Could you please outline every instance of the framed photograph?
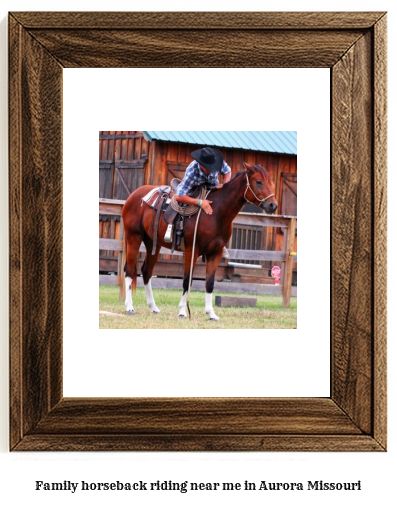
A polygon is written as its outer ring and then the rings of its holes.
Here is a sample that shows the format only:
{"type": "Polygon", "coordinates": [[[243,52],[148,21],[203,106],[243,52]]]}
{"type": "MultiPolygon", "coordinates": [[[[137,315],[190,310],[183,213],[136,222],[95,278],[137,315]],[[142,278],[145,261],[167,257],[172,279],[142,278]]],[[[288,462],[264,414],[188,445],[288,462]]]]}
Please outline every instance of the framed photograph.
{"type": "Polygon", "coordinates": [[[348,13],[248,13],[150,13],[18,12],[9,14],[10,242],[10,450],[17,451],[383,451],[387,450],[386,423],[386,12],[348,13]],[[215,397],[64,398],[63,391],[63,68],[129,68],[331,68],[331,326],[330,397],[273,398],[215,397]]]}

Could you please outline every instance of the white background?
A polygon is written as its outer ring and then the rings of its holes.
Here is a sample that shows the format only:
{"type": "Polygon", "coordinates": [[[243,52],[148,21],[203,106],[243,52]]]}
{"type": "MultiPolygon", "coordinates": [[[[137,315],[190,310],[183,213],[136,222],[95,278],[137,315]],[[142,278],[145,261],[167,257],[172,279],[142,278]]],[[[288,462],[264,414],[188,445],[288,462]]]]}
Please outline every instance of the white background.
{"type": "MultiPolygon", "coordinates": [[[[168,504],[215,505],[225,502],[237,505],[277,505],[290,504],[312,506],[350,505],[358,502],[365,507],[377,504],[395,505],[395,469],[397,464],[396,433],[396,376],[395,313],[391,303],[392,295],[390,290],[389,305],[389,437],[387,453],[250,453],[201,453],[122,453],[45,453],[17,454],[8,452],[8,350],[7,327],[8,323],[7,200],[7,85],[6,72],[1,73],[0,126],[1,130],[0,213],[2,223],[0,256],[2,283],[0,298],[2,332],[0,342],[0,408],[0,496],[3,505],[86,505],[88,501],[94,501],[99,506],[108,506],[111,501],[119,506],[168,504]],[[34,480],[59,481],[66,480],[96,482],[141,480],[148,481],[164,480],[183,481],[227,482],[259,481],[294,482],[312,480],[339,481],[362,481],[363,491],[358,493],[318,492],[192,493],[186,495],[166,492],[157,494],[137,493],[101,493],[95,494],[69,493],[40,493],[34,491],[34,480]]],[[[136,2],[116,2],[111,5],[97,0],[94,5],[84,0],[78,2],[70,0],[63,10],[99,10],[110,9],[117,10],[177,10],[186,9],[186,3],[174,1],[162,2],[148,1],[144,4],[136,2]]],[[[345,1],[321,2],[321,10],[389,10],[389,48],[397,47],[395,34],[397,28],[395,3],[390,1],[366,2],[345,1]]],[[[7,36],[6,10],[54,10],[54,3],[46,1],[29,2],[5,0],[0,25],[2,70],[6,68],[7,56],[6,42],[7,36]]],[[[390,50],[389,63],[389,112],[389,147],[396,136],[395,69],[395,56],[390,50]]],[[[246,0],[243,5],[235,4],[235,10],[297,10],[296,1],[260,2],[246,0]]],[[[189,3],[190,10],[233,10],[230,2],[203,1],[189,3]]],[[[396,212],[396,201],[392,192],[396,184],[395,170],[389,172],[389,231],[396,212]]],[[[318,10],[319,2],[300,1],[299,10],[318,10]]],[[[391,290],[396,279],[395,263],[389,262],[389,286],[391,290]]],[[[389,167],[396,167],[396,158],[391,148],[389,155],[389,167]]],[[[310,331],[318,334],[318,328],[310,331]]],[[[390,239],[391,252],[394,245],[390,239]]]]}
{"type": "MultiPolygon", "coordinates": [[[[329,396],[330,306],[330,203],[329,143],[330,121],[330,69],[64,69],[64,396],[259,396],[329,396]],[[247,331],[214,329],[193,331],[188,334],[171,330],[98,330],[98,298],[97,263],[88,263],[84,275],[86,290],[76,291],[76,244],[84,245],[85,259],[96,259],[98,252],[97,226],[98,180],[92,177],[98,173],[98,130],[134,130],[147,127],[162,130],[293,130],[298,131],[299,217],[299,271],[298,330],[251,330],[247,331]],[[80,228],[82,203],[87,224],[80,228]],[[105,93],[112,88],[117,82],[117,93],[105,93]],[[320,191],[312,192],[313,179],[320,191]],[[186,104],[198,105],[193,113],[186,104]],[[125,99],[130,96],[139,97],[138,101],[125,99]],[[313,243],[313,230],[315,235],[317,252],[313,243]]],[[[145,310],[135,305],[136,312],[145,310]]]]}

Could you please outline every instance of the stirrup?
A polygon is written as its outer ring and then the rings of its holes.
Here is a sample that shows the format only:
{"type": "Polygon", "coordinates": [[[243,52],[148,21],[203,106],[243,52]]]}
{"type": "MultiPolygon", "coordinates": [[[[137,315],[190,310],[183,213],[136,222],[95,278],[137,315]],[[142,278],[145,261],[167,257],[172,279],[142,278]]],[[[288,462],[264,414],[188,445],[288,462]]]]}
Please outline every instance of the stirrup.
{"type": "Polygon", "coordinates": [[[168,225],[164,238],[164,241],[171,244],[172,240],[173,224],[172,223],[168,225]]]}

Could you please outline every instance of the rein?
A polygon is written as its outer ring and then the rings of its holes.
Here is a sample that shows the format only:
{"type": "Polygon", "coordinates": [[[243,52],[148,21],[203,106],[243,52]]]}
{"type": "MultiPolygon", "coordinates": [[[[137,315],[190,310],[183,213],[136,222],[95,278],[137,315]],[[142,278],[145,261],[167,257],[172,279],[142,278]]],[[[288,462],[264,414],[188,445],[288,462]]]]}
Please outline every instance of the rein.
{"type": "MultiPolygon", "coordinates": [[[[200,206],[198,213],[195,226],[192,246],[191,261],[188,290],[186,302],[187,307],[189,316],[189,319],[191,319],[191,315],[189,303],[190,293],[192,278],[194,259],[195,245],[196,241],[197,229],[200,216],[202,209],[200,206]]],[[[204,192],[204,198],[205,200],[210,192],[210,190],[204,192]]]]}
{"type": "Polygon", "coordinates": [[[248,172],[246,171],[245,173],[247,181],[247,184],[246,189],[244,193],[244,197],[247,202],[253,204],[252,202],[247,199],[246,194],[248,190],[249,189],[255,198],[255,199],[261,203],[264,202],[275,195],[274,193],[270,194],[270,195],[263,199],[259,199],[256,195],[252,189],[250,185],[248,176],[248,172]]]}

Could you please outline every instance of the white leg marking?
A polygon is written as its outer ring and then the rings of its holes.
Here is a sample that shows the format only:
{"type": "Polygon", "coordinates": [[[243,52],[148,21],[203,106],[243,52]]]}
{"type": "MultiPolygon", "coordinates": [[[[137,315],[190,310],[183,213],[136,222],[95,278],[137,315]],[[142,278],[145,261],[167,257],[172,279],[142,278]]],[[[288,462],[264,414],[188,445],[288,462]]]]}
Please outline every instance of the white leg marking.
{"type": "Polygon", "coordinates": [[[209,316],[211,320],[214,320],[218,321],[220,319],[219,318],[215,313],[213,308],[212,299],[212,293],[207,293],[206,291],[205,298],[205,311],[209,316]]]}
{"type": "Polygon", "coordinates": [[[186,307],[187,293],[183,294],[185,295],[182,295],[179,305],[179,312],[178,316],[181,317],[186,317],[186,307]]]}
{"type": "Polygon", "coordinates": [[[155,302],[154,298],[151,284],[151,280],[149,280],[148,284],[143,287],[145,287],[146,297],[148,307],[152,310],[153,313],[160,313],[160,311],[156,305],[155,302]]]}
{"type": "Polygon", "coordinates": [[[132,289],[131,291],[132,278],[127,276],[125,278],[126,294],[125,305],[127,314],[128,313],[134,313],[133,303],[132,298],[132,289]]]}

